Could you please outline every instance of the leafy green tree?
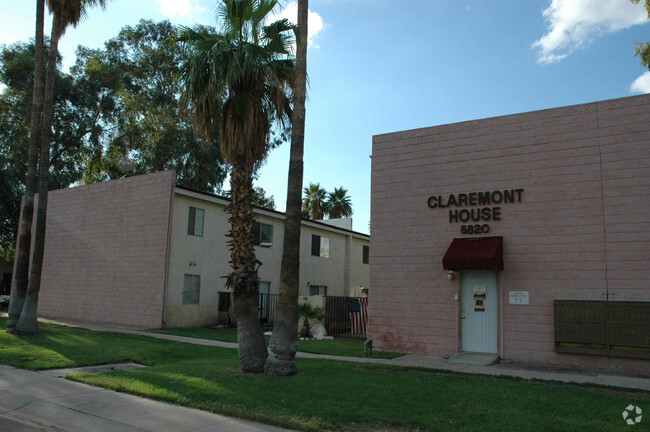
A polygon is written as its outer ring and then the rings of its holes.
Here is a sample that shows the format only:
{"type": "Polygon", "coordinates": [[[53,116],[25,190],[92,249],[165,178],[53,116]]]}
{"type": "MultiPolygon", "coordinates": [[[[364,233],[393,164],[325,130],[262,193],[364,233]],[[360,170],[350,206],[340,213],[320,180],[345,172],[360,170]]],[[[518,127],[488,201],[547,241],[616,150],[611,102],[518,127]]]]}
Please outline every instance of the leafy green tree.
{"type": "Polygon", "coordinates": [[[294,108],[292,116],[292,133],[289,168],[283,250],[278,302],[274,326],[269,348],[269,355],[265,367],[266,374],[272,375],[290,376],[296,374],[295,357],[298,346],[297,332],[298,322],[298,307],[300,260],[300,237],[301,233],[302,205],[303,166],[307,64],[308,17],[308,0],[298,0],[298,23],[295,31],[297,41],[295,78],[294,85],[294,108]]]}
{"type": "MultiPolygon", "coordinates": [[[[0,82],[6,86],[0,97],[0,182],[2,186],[0,190],[0,245],[4,250],[12,249],[8,245],[16,245],[16,237],[21,199],[25,194],[25,201],[28,206],[26,182],[28,151],[30,138],[30,114],[34,82],[34,43],[19,42],[0,48],[0,82]]],[[[75,85],[73,77],[60,71],[60,56],[57,62],[57,78],[55,82],[55,104],[58,108],[54,111],[50,179],[50,190],[66,187],[81,180],[84,168],[82,162],[86,154],[92,151],[93,144],[88,140],[83,140],[84,132],[93,118],[81,101],[88,99],[79,85],[75,85]]],[[[40,117],[36,137],[40,136],[40,117]]],[[[25,225],[32,225],[24,222],[20,225],[25,233],[25,225]]],[[[45,74],[44,68],[41,64],[41,79],[45,74]]],[[[29,212],[25,211],[22,216],[26,218],[29,212]]],[[[27,254],[29,260],[29,250],[22,248],[27,254]]],[[[17,283],[19,278],[15,278],[13,283],[17,283]]],[[[45,49],[49,46],[46,40],[45,49]]]]}
{"type": "Polygon", "coordinates": [[[327,207],[329,211],[329,217],[333,219],[335,218],[348,217],[352,216],[353,212],[351,202],[351,198],[347,194],[348,190],[342,187],[334,189],[334,192],[329,192],[327,199],[327,207]]]}
{"type": "Polygon", "coordinates": [[[31,53],[27,53],[27,67],[20,60],[14,61],[17,57],[13,51],[12,47],[3,47],[0,57],[0,81],[5,85],[5,89],[0,95],[0,248],[7,250],[15,244],[20,208],[20,197],[23,195],[27,169],[26,163],[29,144],[29,110],[31,101],[27,96],[32,94],[33,80],[33,48],[31,53]],[[19,79],[13,79],[13,76],[20,77],[26,68],[32,69],[19,79]]]}
{"type": "Polygon", "coordinates": [[[258,262],[254,251],[253,178],[256,165],[265,158],[269,148],[270,129],[274,120],[287,121],[291,112],[290,88],[293,83],[295,65],[289,54],[292,27],[285,19],[265,25],[265,21],[277,4],[277,0],[224,0],[218,8],[222,22],[221,33],[184,28],[178,38],[187,49],[187,58],[182,67],[181,77],[185,87],[185,100],[190,103],[197,123],[208,137],[219,135],[222,156],[231,166],[231,204],[226,208],[231,216],[230,244],[232,272],[227,279],[234,292],[235,318],[237,322],[240,364],[243,371],[262,372],[268,353],[258,317],[257,307],[259,286],[257,272],[258,262]]]}
{"type": "MultiPolygon", "coordinates": [[[[634,54],[641,59],[641,63],[646,67],[650,68],[650,42],[646,42],[642,43],[636,43],[634,54]]],[[[645,0],[645,8],[648,14],[648,18],[650,19],[650,0],[645,0]]],[[[641,1],[639,0],[631,0],[632,3],[637,4],[641,1]]]]}
{"type": "Polygon", "coordinates": [[[310,183],[309,187],[304,187],[304,197],[302,202],[303,208],[309,215],[312,220],[321,220],[328,214],[327,201],[327,191],[321,187],[319,183],[314,184],[310,183]]]}
{"type": "Polygon", "coordinates": [[[298,311],[299,317],[303,318],[303,326],[300,333],[300,337],[310,338],[313,336],[311,332],[311,326],[310,321],[313,319],[321,319],[325,317],[322,308],[314,307],[308,303],[303,303],[298,306],[298,311]]]}
{"type": "Polygon", "coordinates": [[[198,190],[213,191],[221,186],[226,175],[226,167],[222,160],[217,137],[205,139],[194,126],[191,112],[185,110],[181,103],[182,83],[177,80],[183,58],[182,48],[175,41],[176,29],[167,21],[156,23],[142,19],[137,25],[124,27],[116,37],[106,42],[105,48],[96,50],[80,47],[76,64],[72,69],[76,83],[86,89],[88,95],[98,94],[94,111],[101,118],[103,127],[95,131],[103,144],[103,150],[87,155],[86,170],[83,181],[87,183],[170,169],[176,169],[178,183],[198,190]]]}
{"type": "MultiPolygon", "coordinates": [[[[191,113],[180,105],[181,85],[176,79],[181,61],[181,49],[175,41],[175,28],[168,22],[142,21],[134,27],[126,27],[102,49],[93,50],[80,46],[77,52],[77,61],[69,74],[61,71],[58,56],[54,95],[55,105],[51,149],[50,190],[64,188],[75,183],[88,183],[175,168],[178,183],[198,190],[214,191],[220,188],[226,175],[226,167],[220,156],[218,139],[206,140],[193,125],[191,113]]],[[[0,97],[0,200],[0,247],[10,251],[15,246],[21,197],[25,194],[25,177],[30,136],[30,113],[34,81],[34,43],[17,42],[0,49],[0,82],[6,86],[0,97]]],[[[282,135],[274,138],[273,145],[278,146],[282,135]]],[[[41,78],[45,77],[45,67],[41,64],[41,78]]],[[[50,42],[45,39],[45,51],[50,42]]],[[[35,136],[40,137],[40,126],[35,136]]]]}
{"type": "Polygon", "coordinates": [[[253,200],[253,204],[256,206],[273,210],[275,210],[276,206],[275,201],[273,195],[267,196],[266,192],[263,188],[259,187],[255,187],[253,193],[254,193],[253,200]]]}
{"type": "MultiPolygon", "coordinates": [[[[18,225],[20,198],[23,194],[23,182],[25,179],[25,172],[22,166],[22,158],[15,163],[15,159],[10,152],[5,152],[0,150],[0,250],[0,254],[8,261],[13,261],[13,255],[8,252],[13,250],[15,243],[15,234],[17,225],[18,225]]],[[[2,101],[0,99],[0,118],[3,117],[2,101]]],[[[0,139],[0,146],[4,145],[0,139]]]]}

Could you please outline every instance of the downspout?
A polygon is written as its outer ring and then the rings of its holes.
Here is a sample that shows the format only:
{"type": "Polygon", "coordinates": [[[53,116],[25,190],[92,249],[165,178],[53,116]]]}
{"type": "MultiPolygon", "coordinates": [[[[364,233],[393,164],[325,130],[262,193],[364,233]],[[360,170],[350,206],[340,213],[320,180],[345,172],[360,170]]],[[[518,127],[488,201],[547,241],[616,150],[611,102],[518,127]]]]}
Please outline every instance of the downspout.
{"type": "Polygon", "coordinates": [[[170,266],[170,257],[171,245],[172,227],[176,180],[176,171],[172,169],[171,173],[172,179],[170,191],[169,204],[168,226],[166,244],[166,251],[164,271],[163,290],[162,315],[161,318],[161,328],[166,328],[166,316],[167,302],[169,278],[170,266]]]}

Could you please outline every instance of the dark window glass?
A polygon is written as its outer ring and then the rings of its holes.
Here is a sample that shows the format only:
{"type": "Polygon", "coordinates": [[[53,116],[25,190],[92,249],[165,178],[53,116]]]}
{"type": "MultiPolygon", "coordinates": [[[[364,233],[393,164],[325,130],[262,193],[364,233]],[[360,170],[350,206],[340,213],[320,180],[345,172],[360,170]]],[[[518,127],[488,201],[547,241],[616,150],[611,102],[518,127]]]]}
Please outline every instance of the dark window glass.
{"type": "Polygon", "coordinates": [[[196,207],[189,207],[188,228],[188,235],[203,237],[204,215],[204,209],[194,208],[196,207]]]}
{"type": "Polygon", "coordinates": [[[312,243],[311,252],[313,256],[320,256],[320,241],[321,237],[317,235],[312,235],[312,243]]]}
{"type": "Polygon", "coordinates": [[[273,225],[257,222],[255,222],[254,229],[255,245],[265,247],[271,247],[273,243],[273,225]]]}

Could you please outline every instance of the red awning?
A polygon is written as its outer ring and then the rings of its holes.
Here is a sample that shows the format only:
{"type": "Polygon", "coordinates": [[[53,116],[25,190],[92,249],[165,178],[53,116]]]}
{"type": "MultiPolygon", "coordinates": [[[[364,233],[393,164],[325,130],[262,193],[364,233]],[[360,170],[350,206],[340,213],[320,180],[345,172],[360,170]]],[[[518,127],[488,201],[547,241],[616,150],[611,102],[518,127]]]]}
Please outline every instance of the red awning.
{"type": "Polygon", "coordinates": [[[503,259],[503,237],[500,236],[496,237],[488,237],[471,239],[459,238],[454,238],[442,260],[443,268],[447,270],[453,270],[469,268],[486,269],[503,270],[504,266],[503,259]]]}

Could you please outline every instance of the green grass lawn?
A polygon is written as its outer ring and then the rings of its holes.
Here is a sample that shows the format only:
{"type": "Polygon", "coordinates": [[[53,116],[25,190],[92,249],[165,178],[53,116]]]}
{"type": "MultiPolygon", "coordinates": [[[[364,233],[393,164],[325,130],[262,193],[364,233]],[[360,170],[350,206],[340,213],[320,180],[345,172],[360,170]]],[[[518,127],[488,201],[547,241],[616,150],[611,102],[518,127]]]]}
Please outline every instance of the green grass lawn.
{"type": "MultiPolygon", "coordinates": [[[[313,431],[331,430],[360,431],[380,430],[393,432],[418,431],[632,431],[622,420],[621,412],[631,402],[650,412],[650,393],[637,391],[458,374],[436,371],[329,360],[297,359],[298,375],[290,378],[244,374],[240,372],[236,350],[193,345],[133,335],[95,332],[42,324],[40,335],[19,337],[4,333],[5,320],[0,320],[0,363],[31,369],[38,369],[133,361],[150,367],[126,371],[77,376],[72,379],[125,392],[294,429],[313,431]]],[[[647,423],[632,427],[638,431],[647,430],[647,423]]]]}
{"type": "MultiPolygon", "coordinates": [[[[298,349],[303,352],[319,354],[325,354],[338,356],[363,357],[365,340],[361,339],[343,338],[336,338],[332,340],[300,340],[298,349]]],[[[176,329],[153,330],[153,332],[189,337],[227,342],[237,342],[237,333],[236,329],[187,329],[174,328],[176,329]]],[[[383,352],[374,350],[372,357],[377,358],[395,358],[403,355],[402,353],[390,352],[383,352]]],[[[268,345],[269,336],[266,336],[268,345]]]]}

